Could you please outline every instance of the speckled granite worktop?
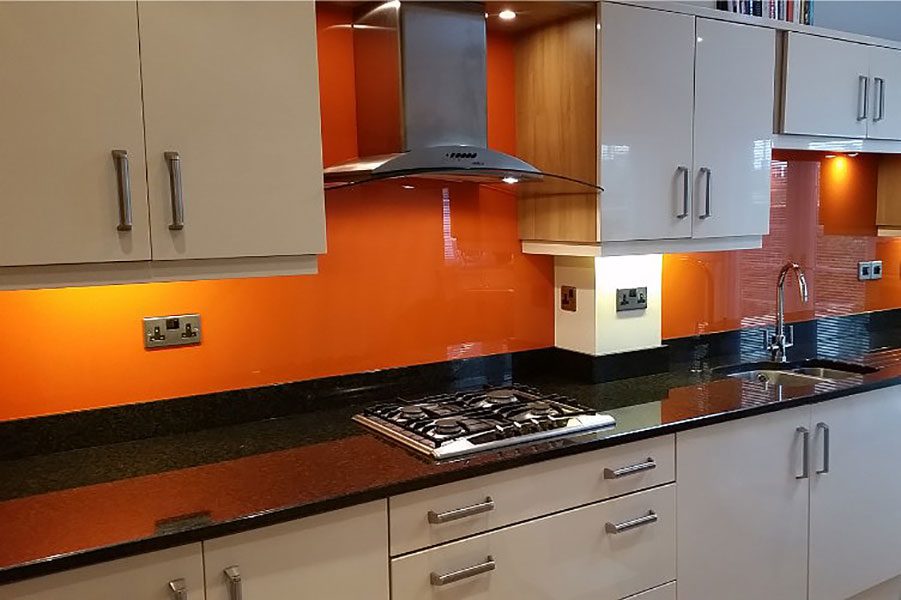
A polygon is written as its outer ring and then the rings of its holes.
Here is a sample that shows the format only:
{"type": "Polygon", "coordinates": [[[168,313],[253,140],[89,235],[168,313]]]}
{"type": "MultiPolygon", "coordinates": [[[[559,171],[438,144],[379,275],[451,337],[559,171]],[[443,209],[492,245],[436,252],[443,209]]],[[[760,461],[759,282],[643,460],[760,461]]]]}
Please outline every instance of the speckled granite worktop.
{"type": "MultiPolygon", "coordinates": [[[[830,350],[830,356],[880,368],[876,373],[808,386],[777,388],[728,377],[713,371],[705,360],[675,365],[668,372],[599,384],[582,383],[534,369],[517,376],[515,381],[568,396],[617,418],[617,428],[574,438],[505,449],[439,465],[365,431],[350,418],[367,404],[386,399],[379,394],[351,393],[344,402],[328,401],[323,407],[281,417],[51,453],[0,460],[1,583],[249,529],[472,476],[693,427],[847,395],[901,382],[901,344],[885,344],[901,337],[880,332],[879,339],[830,350]]],[[[744,355],[722,357],[713,363],[735,362],[744,355]]]]}

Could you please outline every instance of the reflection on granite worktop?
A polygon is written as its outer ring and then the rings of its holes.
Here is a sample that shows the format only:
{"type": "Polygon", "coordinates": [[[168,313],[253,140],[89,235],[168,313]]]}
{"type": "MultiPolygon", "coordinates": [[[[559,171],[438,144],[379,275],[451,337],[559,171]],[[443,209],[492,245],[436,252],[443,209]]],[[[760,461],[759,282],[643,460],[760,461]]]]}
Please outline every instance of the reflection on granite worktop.
{"type": "Polygon", "coordinates": [[[807,386],[782,388],[726,377],[709,369],[677,364],[668,372],[599,384],[581,383],[536,369],[516,375],[517,382],[568,396],[617,418],[615,429],[575,437],[504,449],[438,464],[367,432],[350,419],[368,404],[385,398],[355,395],[351,401],[278,418],[9,460],[0,463],[0,519],[5,529],[0,549],[0,581],[16,579],[124,555],[248,529],[463,478],[705,424],[847,394],[901,381],[901,350],[882,350],[849,356],[859,362],[882,368],[877,373],[807,386]]]}

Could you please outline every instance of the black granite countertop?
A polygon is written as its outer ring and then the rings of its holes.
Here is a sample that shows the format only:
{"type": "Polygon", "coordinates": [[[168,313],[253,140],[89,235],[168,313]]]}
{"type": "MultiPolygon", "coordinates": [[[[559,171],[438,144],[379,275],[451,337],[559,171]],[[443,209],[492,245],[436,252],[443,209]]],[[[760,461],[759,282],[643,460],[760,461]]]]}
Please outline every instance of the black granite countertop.
{"type": "Polygon", "coordinates": [[[727,377],[709,367],[759,357],[759,352],[675,364],[667,372],[598,384],[583,383],[536,368],[517,374],[516,381],[550,392],[566,395],[617,418],[617,428],[567,439],[510,448],[438,464],[366,431],[350,419],[367,404],[386,399],[378,394],[352,393],[297,414],[44,454],[37,453],[0,461],[0,521],[3,525],[0,547],[0,584],[84,565],[242,531],[473,476],[713,423],[848,395],[901,382],[901,336],[880,331],[865,343],[844,347],[819,344],[830,356],[880,368],[875,373],[807,386],[781,388],[727,377]]]}

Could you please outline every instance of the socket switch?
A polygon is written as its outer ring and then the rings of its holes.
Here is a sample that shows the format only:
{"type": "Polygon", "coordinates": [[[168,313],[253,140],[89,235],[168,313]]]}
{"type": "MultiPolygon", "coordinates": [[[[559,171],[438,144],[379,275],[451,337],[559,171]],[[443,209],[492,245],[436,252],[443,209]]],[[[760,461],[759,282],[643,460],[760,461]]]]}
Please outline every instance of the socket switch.
{"type": "Polygon", "coordinates": [[[621,288],[616,290],[616,312],[639,310],[647,309],[647,287],[637,287],[635,288],[621,288]]]}
{"type": "Polygon", "coordinates": [[[858,280],[862,281],[882,279],[883,274],[883,266],[881,260],[873,260],[871,261],[860,261],[858,264],[858,280]]]}
{"type": "Polygon", "coordinates": [[[199,313],[153,317],[144,317],[143,322],[144,345],[147,349],[186,345],[195,345],[201,343],[201,326],[199,313]]]}

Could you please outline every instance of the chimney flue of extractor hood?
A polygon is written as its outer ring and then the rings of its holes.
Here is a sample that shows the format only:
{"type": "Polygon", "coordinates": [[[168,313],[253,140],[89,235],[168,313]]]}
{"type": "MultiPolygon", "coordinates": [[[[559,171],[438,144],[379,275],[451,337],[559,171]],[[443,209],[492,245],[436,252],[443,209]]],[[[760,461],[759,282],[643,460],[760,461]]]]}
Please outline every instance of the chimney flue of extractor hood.
{"type": "Polygon", "coordinates": [[[354,25],[354,42],[358,136],[358,147],[361,156],[401,152],[419,148],[456,145],[487,147],[487,117],[486,28],[483,4],[468,2],[399,2],[395,1],[358,8],[354,25]]]}

